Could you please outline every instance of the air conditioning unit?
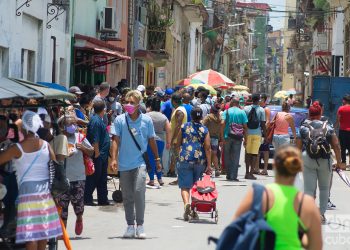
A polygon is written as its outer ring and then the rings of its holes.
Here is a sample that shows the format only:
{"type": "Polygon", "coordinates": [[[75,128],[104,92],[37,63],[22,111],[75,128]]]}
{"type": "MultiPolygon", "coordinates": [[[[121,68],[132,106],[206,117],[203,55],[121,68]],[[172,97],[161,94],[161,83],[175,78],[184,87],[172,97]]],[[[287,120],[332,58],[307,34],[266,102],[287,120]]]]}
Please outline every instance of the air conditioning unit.
{"type": "Polygon", "coordinates": [[[111,33],[112,32],[116,32],[116,26],[115,28],[116,23],[116,19],[115,14],[116,16],[116,12],[115,8],[111,7],[104,7],[103,11],[102,16],[101,28],[100,31],[105,32],[111,33]]]}

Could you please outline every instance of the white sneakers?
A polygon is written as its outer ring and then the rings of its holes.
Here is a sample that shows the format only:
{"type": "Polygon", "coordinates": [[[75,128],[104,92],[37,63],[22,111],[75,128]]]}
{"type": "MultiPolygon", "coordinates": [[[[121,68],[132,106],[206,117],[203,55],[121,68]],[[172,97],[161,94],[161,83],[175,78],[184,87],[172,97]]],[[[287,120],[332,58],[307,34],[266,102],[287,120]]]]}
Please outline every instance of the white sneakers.
{"type": "Polygon", "coordinates": [[[127,229],[123,237],[126,238],[134,238],[135,236],[135,230],[134,225],[128,225],[127,229]]]}
{"type": "Polygon", "coordinates": [[[141,226],[137,226],[136,233],[136,237],[140,239],[144,239],[146,238],[146,234],[145,234],[143,225],[139,225],[141,226]]]}
{"type": "Polygon", "coordinates": [[[134,225],[129,225],[123,237],[126,238],[134,238],[136,234],[136,238],[143,239],[147,238],[146,237],[146,234],[145,234],[143,225],[137,226],[136,231],[135,233],[135,229],[134,225]]]}

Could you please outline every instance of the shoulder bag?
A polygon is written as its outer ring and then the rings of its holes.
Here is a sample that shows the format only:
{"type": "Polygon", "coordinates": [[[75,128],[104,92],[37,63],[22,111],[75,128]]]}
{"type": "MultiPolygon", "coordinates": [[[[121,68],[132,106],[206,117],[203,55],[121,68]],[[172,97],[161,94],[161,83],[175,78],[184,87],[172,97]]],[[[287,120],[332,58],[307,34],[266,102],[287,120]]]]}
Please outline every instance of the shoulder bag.
{"type": "Polygon", "coordinates": [[[242,140],[244,136],[244,128],[242,124],[240,124],[233,122],[230,125],[229,120],[229,110],[226,110],[226,122],[228,125],[229,130],[228,132],[228,136],[233,139],[240,140],[242,140]]]}
{"type": "Polygon", "coordinates": [[[268,125],[266,129],[266,137],[265,139],[267,143],[271,144],[273,140],[274,131],[276,126],[276,121],[278,113],[276,113],[275,117],[273,119],[268,125]]]}
{"type": "Polygon", "coordinates": [[[54,153],[51,148],[49,144],[47,144],[48,148],[49,146],[50,158],[48,165],[49,169],[49,186],[51,193],[53,197],[57,197],[56,196],[66,192],[70,188],[70,184],[68,179],[66,177],[66,161],[65,159],[64,164],[60,163],[59,163],[55,160],[54,153]]]}
{"type": "Polygon", "coordinates": [[[125,118],[129,133],[133,140],[136,146],[141,153],[144,161],[146,165],[147,171],[147,172],[151,171],[152,167],[150,163],[149,157],[147,151],[146,152],[142,152],[142,150],[139,144],[134,136],[134,135],[131,130],[129,124],[128,120],[126,115],[125,114],[125,118]]]}
{"type": "MultiPolygon", "coordinates": [[[[94,174],[95,170],[94,165],[94,163],[91,157],[83,152],[82,151],[83,155],[83,159],[85,168],[85,172],[86,176],[90,176],[90,175],[94,174]]],[[[83,135],[82,140],[80,137],[81,133],[78,133],[79,137],[79,143],[82,143],[86,137],[87,136],[83,135]]]]}

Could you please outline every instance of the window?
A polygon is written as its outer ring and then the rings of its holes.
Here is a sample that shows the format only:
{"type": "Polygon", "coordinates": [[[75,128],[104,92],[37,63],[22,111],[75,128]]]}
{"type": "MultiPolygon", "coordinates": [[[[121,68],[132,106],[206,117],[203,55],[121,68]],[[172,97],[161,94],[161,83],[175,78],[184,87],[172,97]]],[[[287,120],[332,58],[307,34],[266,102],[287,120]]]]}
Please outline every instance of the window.
{"type": "Polygon", "coordinates": [[[9,73],[9,59],[8,48],[6,48],[0,47],[0,77],[8,77],[9,73]]]}
{"type": "Polygon", "coordinates": [[[65,59],[64,58],[60,58],[59,71],[59,82],[60,84],[65,85],[67,80],[66,77],[66,70],[67,64],[65,59]]]}
{"type": "Polygon", "coordinates": [[[35,81],[35,52],[30,50],[22,49],[21,56],[21,78],[30,81],[35,81]]]}

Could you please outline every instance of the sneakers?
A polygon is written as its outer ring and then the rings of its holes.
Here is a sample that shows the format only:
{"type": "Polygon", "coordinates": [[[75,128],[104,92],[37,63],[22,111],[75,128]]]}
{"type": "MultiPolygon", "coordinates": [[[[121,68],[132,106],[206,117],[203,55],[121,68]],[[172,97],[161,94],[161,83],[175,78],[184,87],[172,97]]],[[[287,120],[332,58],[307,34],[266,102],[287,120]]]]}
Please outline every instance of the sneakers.
{"type": "Polygon", "coordinates": [[[138,227],[137,225],[136,232],[136,238],[143,239],[147,238],[146,237],[146,234],[145,234],[143,225],[139,225],[138,227]]]}
{"type": "Polygon", "coordinates": [[[135,230],[134,225],[128,225],[127,229],[123,236],[123,238],[134,238],[135,236],[135,230]]]}
{"type": "Polygon", "coordinates": [[[327,210],[332,210],[336,209],[336,205],[335,205],[329,200],[327,204],[327,210]]]}
{"type": "Polygon", "coordinates": [[[81,235],[81,234],[83,230],[83,221],[81,220],[76,220],[75,227],[75,234],[77,235],[81,235]]]}
{"type": "Polygon", "coordinates": [[[189,221],[189,217],[191,213],[191,206],[190,204],[186,204],[184,210],[184,216],[183,214],[184,221],[189,221]]]}

